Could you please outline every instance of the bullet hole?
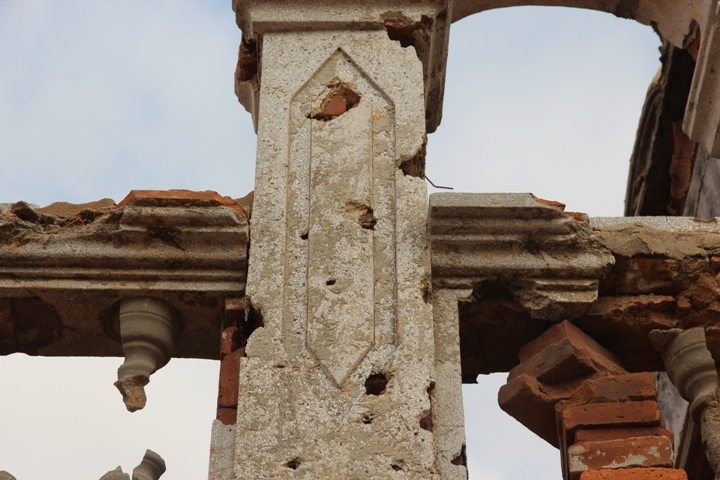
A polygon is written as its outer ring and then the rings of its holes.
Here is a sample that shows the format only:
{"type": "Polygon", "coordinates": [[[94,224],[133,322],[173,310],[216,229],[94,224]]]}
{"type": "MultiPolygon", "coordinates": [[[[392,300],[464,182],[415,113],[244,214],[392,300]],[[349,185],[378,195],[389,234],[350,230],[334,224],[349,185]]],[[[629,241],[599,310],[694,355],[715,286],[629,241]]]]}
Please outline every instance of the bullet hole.
{"type": "Polygon", "coordinates": [[[334,119],[345,113],[358,105],[361,97],[347,84],[336,78],[329,83],[321,101],[314,107],[309,118],[321,121],[329,121],[334,119]]]}
{"type": "Polygon", "coordinates": [[[431,290],[431,285],[430,281],[426,278],[423,278],[422,285],[422,298],[424,303],[427,304],[430,302],[431,290]]]}
{"type": "Polygon", "coordinates": [[[400,466],[393,464],[392,463],[391,468],[395,471],[399,471],[403,469],[400,466]]]}
{"type": "Polygon", "coordinates": [[[435,385],[432,381],[426,391],[429,399],[431,403],[431,407],[428,411],[426,415],[421,418],[419,423],[421,428],[427,431],[432,432],[433,428],[432,403],[432,398],[434,391],[435,385]]]}
{"type": "Polygon", "coordinates": [[[373,374],[369,376],[365,383],[366,394],[371,395],[379,396],[385,393],[388,382],[388,378],[385,374],[379,373],[381,374],[373,374]]]}
{"type": "Polygon", "coordinates": [[[374,216],[372,207],[356,202],[347,202],[345,206],[346,212],[352,214],[355,218],[357,222],[363,229],[374,230],[377,220],[374,216]]]}
{"type": "Polygon", "coordinates": [[[466,446],[464,445],[463,444],[461,451],[451,462],[453,465],[460,466],[467,466],[466,446]]]}
{"type": "Polygon", "coordinates": [[[336,284],[336,280],[334,279],[329,279],[331,280],[327,280],[326,283],[327,286],[331,286],[336,284]]]}
{"type": "Polygon", "coordinates": [[[420,427],[424,430],[431,432],[432,432],[433,427],[433,423],[432,416],[431,412],[428,412],[425,416],[420,419],[420,427]]]}
{"type": "Polygon", "coordinates": [[[302,234],[301,234],[300,238],[303,240],[307,240],[309,236],[309,234],[310,233],[306,232],[302,234]]]}
{"type": "Polygon", "coordinates": [[[286,463],[286,467],[291,469],[295,470],[299,467],[301,463],[299,458],[294,458],[292,459],[286,463]]]}
{"type": "Polygon", "coordinates": [[[365,415],[363,418],[362,422],[365,424],[372,424],[373,420],[373,417],[370,415],[365,415]]]}

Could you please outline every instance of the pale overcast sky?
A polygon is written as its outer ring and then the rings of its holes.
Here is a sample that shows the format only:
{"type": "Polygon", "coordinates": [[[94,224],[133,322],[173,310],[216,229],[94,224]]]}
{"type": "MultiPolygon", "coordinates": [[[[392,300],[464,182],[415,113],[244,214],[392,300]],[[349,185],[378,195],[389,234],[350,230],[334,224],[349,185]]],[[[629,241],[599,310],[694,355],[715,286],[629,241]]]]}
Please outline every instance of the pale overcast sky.
{"type": "MultiPolygon", "coordinates": [[[[61,200],[79,203],[109,197],[119,202],[131,189],[210,189],[236,198],[253,189],[255,138],[249,117],[233,95],[233,77],[240,35],[228,0],[36,1],[0,0],[0,202],[23,200],[42,205],[61,200]]],[[[429,139],[427,173],[435,183],[475,192],[520,191],[567,203],[568,209],[598,216],[622,216],[628,162],[646,89],[659,66],[658,39],[650,28],[602,13],[566,9],[526,7],[486,12],[463,20],[452,27],[443,123],[429,139]]],[[[164,480],[206,479],[211,421],[214,417],[218,364],[212,361],[174,360],[150,379],[147,409],[129,415],[113,385],[120,359],[43,359],[14,355],[0,359],[0,466],[21,480],[64,479],[96,479],[120,464],[128,472],[139,462],[146,447],[159,452],[169,464],[164,480]]],[[[559,453],[498,409],[496,395],[506,376],[501,374],[479,379],[481,385],[464,388],[469,462],[471,480],[559,480],[559,453]]]]}

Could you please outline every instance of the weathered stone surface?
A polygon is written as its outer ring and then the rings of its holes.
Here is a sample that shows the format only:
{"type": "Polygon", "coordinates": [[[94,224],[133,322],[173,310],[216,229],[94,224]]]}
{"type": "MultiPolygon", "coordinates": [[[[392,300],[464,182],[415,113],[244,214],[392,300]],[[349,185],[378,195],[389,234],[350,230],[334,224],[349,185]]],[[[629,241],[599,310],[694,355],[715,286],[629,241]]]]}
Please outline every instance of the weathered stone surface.
{"type": "Polygon", "coordinates": [[[467,476],[467,461],[465,454],[464,416],[462,395],[457,395],[462,388],[462,384],[458,319],[458,304],[468,299],[472,291],[439,289],[432,292],[431,299],[433,310],[433,325],[435,345],[435,384],[430,393],[431,401],[431,426],[434,437],[439,474],[441,479],[452,479],[465,480],[467,476]]]}
{"type": "MultiPolygon", "coordinates": [[[[263,66],[258,117],[259,141],[248,279],[248,315],[263,319],[248,340],[241,362],[233,476],[237,478],[312,478],[318,476],[345,478],[437,478],[439,469],[432,401],[435,378],[434,339],[429,292],[429,259],[425,237],[427,207],[425,183],[400,169],[401,164],[421,158],[424,147],[423,69],[414,51],[388,38],[386,31],[309,31],[264,31],[262,44],[263,66]],[[360,99],[328,115],[321,115],[337,93],[350,91],[360,99]]],[[[452,478],[463,478],[466,469],[451,463],[463,454],[461,444],[443,453],[450,459],[452,478]]],[[[244,18],[251,23],[275,7],[272,1],[257,6],[260,16],[244,18]]],[[[457,441],[463,418],[451,423],[457,441]]],[[[460,383],[455,381],[456,397],[451,403],[459,404],[460,383]]]]}
{"type": "Polygon", "coordinates": [[[248,227],[246,213],[240,205],[213,192],[165,191],[137,191],[114,208],[107,200],[85,205],[55,204],[44,209],[17,204],[13,208],[18,214],[0,216],[0,354],[23,352],[42,355],[123,356],[119,341],[118,310],[121,299],[141,296],[151,296],[163,300],[180,314],[186,329],[176,351],[177,357],[218,358],[218,340],[225,299],[243,296],[246,267],[248,227]]]}
{"type": "Polygon", "coordinates": [[[588,310],[597,296],[598,281],[614,261],[609,251],[600,245],[591,233],[587,219],[563,212],[563,206],[538,199],[529,194],[491,194],[437,193],[430,196],[429,225],[434,285],[447,288],[476,288],[484,284],[501,285],[512,293],[517,300],[534,318],[558,321],[576,316],[588,310]]]}
{"type": "Polygon", "coordinates": [[[688,477],[684,470],[680,469],[662,468],[628,468],[630,469],[610,470],[595,470],[582,473],[579,480],[687,480],[688,477]]]}
{"type": "Polygon", "coordinates": [[[520,351],[521,364],[511,370],[507,379],[511,380],[520,374],[527,374],[546,384],[554,384],[561,383],[592,374],[613,375],[626,373],[616,356],[600,345],[569,322],[563,321],[549,329],[534,341],[523,347],[520,351]],[[521,360],[526,357],[525,361],[521,360]]]}
{"type": "Polygon", "coordinates": [[[235,434],[235,423],[228,425],[219,420],[213,420],[212,425],[208,479],[229,479],[234,478],[235,434]]]}
{"type": "Polygon", "coordinates": [[[433,132],[438,126],[442,117],[442,106],[451,9],[448,0],[426,0],[419,2],[407,2],[395,0],[369,0],[361,3],[343,0],[303,2],[302,8],[296,8],[283,0],[235,0],[232,5],[237,17],[237,23],[243,32],[243,36],[236,73],[235,90],[238,99],[253,116],[257,128],[259,120],[259,100],[261,85],[266,79],[263,67],[268,65],[264,51],[262,36],[269,33],[314,30],[369,30],[384,31],[386,36],[405,48],[411,47],[421,64],[424,83],[425,125],[428,132],[433,132]]]}
{"type": "Polygon", "coordinates": [[[16,478],[7,472],[5,471],[0,471],[0,480],[16,480],[16,478]]]}
{"type": "MultiPolygon", "coordinates": [[[[599,295],[587,312],[568,319],[604,347],[616,355],[622,364],[634,371],[658,371],[664,368],[660,356],[650,343],[648,335],[651,330],[704,326],[707,330],[708,347],[716,358],[720,358],[720,261],[720,228],[715,221],[705,222],[687,218],[663,217],[642,217],[638,218],[604,218],[590,219],[591,232],[586,233],[610,251],[615,259],[611,268],[600,277],[599,295]]],[[[474,382],[478,374],[510,370],[517,365],[520,348],[550,327],[534,320],[532,309],[521,302],[513,292],[517,282],[510,274],[515,268],[509,260],[498,261],[487,267],[478,267],[472,277],[462,273],[486,260],[489,238],[499,238],[490,229],[486,239],[474,240],[461,223],[454,224],[448,219],[431,237],[433,268],[456,264],[458,277],[452,277],[450,269],[435,276],[433,281],[436,287],[459,285],[470,282],[474,291],[472,300],[460,307],[461,352],[464,382],[474,382]],[[505,281],[501,270],[506,267],[509,280],[505,281]],[[446,246],[457,242],[457,248],[444,248],[443,241],[446,246]],[[435,253],[436,246],[442,250],[440,255],[435,253]]],[[[467,210],[472,212],[474,200],[457,199],[455,203],[468,204],[467,210]]],[[[513,257],[514,253],[509,250],[501,258],[513,257]]],[[[479,228],[468,221],[468,228],[479,228]]],[[[431,232],[435,220],[430,219],[431,232]]]]}
{"type": "Polygon", "coordinates": [[[674,459],[671,439],[663,436],[648,436],[600,441],[590,441],[576,443],[568,448],[568,455],[570,478],[574,480],[578,479],[581,473],[590,470],[613,469],[649,467],[672,467],[674,459]]]}

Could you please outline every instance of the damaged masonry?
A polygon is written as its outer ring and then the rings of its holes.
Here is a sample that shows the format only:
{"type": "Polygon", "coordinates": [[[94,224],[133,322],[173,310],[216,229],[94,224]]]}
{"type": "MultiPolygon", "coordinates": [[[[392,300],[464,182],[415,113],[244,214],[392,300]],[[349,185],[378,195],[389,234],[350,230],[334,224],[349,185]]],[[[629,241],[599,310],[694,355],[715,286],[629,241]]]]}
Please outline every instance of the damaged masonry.
{"type": "MultiPolygon", "coordinates": [[[[551,4],[591,8],[652,25],[663,40],[663,67],[650,89],[633,154],[626,203],[628,218],[592,218],[527,194],[433,194],[428,201],[424,173],[427,137],[440,123],[450,23],[484,10],[534,2],[458,0],[286,1],[235,0],[233,7],[243,34],[234,90],[252,116],[259,139],[254,193],[236,201],[209,191],[133,191],[119,204],[106,200],[86,205],[54,204],[42,209],[22,202],[0,206],[0,354],[22,352],[36,356],[124,356],[115,383],[129,412],[151,403],[143,388],[172,357],[221,360],[217,417],[213,424],[209,476],[213,480],[294,478],[413,479],[467,479],[461,386],[488,372],[510,372],[499,394],[500,407],[558,450],[565,480],[720,479],[720,433],[716,364],[720,356],[720,227],[717,220],[720,143],[719,12],[711,1],[559,1],[551,4]]],[[[161,457],[149,450],[132,478],[157,479],[166,469],[161,457]]],[[[129,478],[119,467],[102,478],[129,478]]]]}

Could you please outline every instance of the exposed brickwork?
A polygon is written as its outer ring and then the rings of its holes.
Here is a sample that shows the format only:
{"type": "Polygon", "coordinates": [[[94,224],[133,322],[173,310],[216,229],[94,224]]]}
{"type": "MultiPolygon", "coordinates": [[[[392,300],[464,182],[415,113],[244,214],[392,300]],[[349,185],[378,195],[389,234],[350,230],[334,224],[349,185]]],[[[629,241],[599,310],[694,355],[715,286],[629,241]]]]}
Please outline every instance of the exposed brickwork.
{"type": "Polygon", "coordinates": [[[577,480],[583,471],[606,469],[615,469],[633,467],[672,467],[674,459],[672,443],[666,436],[646,436],[632,438],[585,442],[576,443],[568,448],[568,458],[570,479],[577,480]]]}
{"type": "Polygon", "coordinates": [[[236,326],[232,326],[226,328],[222,333],[221,337],[220,350],[221,355],[225,356],[230,354],[234,351],[239,347],[239,336],[240,331],[236,326]]]}
{"type": "Polygon", "coordinates": [[[240,358],[244,356],[244,349],[239,349],[226,356],[221,360],[219,385],[218,404],[219,407],[236,407],[238,400],[238,386],[239,378],[240,358]]]}
{"type": "Polygon", "coordinates": [[[522,363],[510,371],[509,380],[521,374],[528,374],[547,384],[556,384],[592,374],[618,374],[625,373],[617,357],[569,322],[565,320],[551,328],[538,338],[521,349],[519,356],[522,363]]]}
{"type": "Polygon", "coordinates": [[[598,403],[566,408],[560,414],[562,431],[565,436],[574,435],[575,430],[579,428],[598,427],[648,427],[661,426],[661,418],[657,403],[653,401],[638,401],[631,402],[598,403]]]}
{"type": "Polygon", "coordinates": [[[115,207],[115,209],[121,209],[131,204],[135,204],[141,206],[215,206],[226,206],[242,212],[247,218],[247,212],[235,201],[228,197],[223,197],[213,191],[200,191],[182,190],[178,190],[133,190],[119,203],[115,207]]]}
{"type": "Polygon", "coordinates": [[[610,470],[596,470],[584,472],[579,478],[581,480],[687,480],[688,478],[684,470],[679,469],[659,468],[630,468],[632,469],[610,470]]]}
{"type": "Polygon", "coordinates": [[[627,439],[635,437],[660,436],[667,437],[672,443],[673,439],[673,433],[665,428],[659,427],[635,427],[613,428],[589,429],[580,429],[575,431],[575,440],[577,443],[584,442],[605,441],[619,439],[627,439]]]}
{"type": "Polygon", "coordinates": [[[510,372],[508,383],[499,391],[499,403],[503,409],[539,436],[560,449],[565,480],[578,480],[588,472],[620,469],[649,470],[658,467],[672,467],[674,458],[672,433],[665,429],[657,403],[657,390],[655,376],[650,372],[629,373],[624,370],[616,356],[569,322],[565,321],[555,325],[519,350],[520,364],[510,372]]]}

